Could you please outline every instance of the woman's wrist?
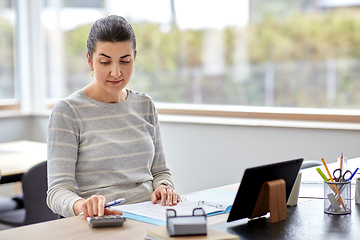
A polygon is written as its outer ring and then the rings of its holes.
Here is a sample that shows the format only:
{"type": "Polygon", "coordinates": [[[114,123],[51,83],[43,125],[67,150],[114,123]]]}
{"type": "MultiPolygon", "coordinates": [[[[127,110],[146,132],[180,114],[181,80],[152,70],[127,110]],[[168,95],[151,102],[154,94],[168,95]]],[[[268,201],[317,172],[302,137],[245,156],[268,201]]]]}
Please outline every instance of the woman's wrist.
{"type": "Polygon", "coordinates": [[[73,206],[73,209],[76,216],[80,214],[82,212],[81,209],[81,204],[86,200],[84,199],[80,199],[76,201],[73,206]]]}

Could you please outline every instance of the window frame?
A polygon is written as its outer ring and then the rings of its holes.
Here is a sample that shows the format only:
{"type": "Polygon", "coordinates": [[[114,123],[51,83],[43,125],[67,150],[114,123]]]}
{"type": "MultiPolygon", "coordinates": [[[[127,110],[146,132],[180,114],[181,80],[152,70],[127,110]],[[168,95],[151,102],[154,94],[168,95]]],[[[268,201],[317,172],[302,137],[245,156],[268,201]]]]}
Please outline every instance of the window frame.
{"type": "Polygon", "coordinates": [[[332,109],[299,108],[262,107],[239,106],[217,105],[203,105],[156,103],[157,110],[159,114],[189,116],[212,117],[242,118],[249,119],[277,120],[286,121],[307,121],[322,122],[345,123],[360,123],[360,110],[332,109]]]}

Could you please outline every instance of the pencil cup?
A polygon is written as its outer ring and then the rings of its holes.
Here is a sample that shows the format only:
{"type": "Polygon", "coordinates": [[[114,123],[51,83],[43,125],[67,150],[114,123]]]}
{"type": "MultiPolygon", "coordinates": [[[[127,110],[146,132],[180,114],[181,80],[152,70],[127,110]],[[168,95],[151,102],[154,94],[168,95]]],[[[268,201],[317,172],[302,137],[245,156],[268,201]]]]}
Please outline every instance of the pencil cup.
{"type": "Polygon", "coordinates": [[[331,182],[325,181],[324,184],[324,212],[330,214],[347,214],[351,213],[351,182],[331,182]]]}
{"type": "Polygon", "coordinates": [[[360,179],[356,179],[355,194],[355,202],[356,204],[360,204],[360,179]]]}

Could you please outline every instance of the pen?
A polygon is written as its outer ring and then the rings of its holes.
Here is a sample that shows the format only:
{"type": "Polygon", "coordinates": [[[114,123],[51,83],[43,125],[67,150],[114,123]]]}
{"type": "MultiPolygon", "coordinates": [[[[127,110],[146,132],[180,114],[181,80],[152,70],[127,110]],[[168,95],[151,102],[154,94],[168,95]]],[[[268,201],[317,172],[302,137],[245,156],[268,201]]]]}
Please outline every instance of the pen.
{"type": "Polygon", "coordinates": [[[125,198],[121,198],[117,199],[106,204],[105,207],[106,208],[116,205],[117,205],[124,202],[125,200],[125,198]]]}
{"type": "Polygon", "coordinates": [[[353,180],[352,179],[355,175],[359,169],[360,168],[356,168],[356,169],[353,173],[349,178],[349,179],[346,180],[346,182],[353,180]]]}
{"type": "Polygon", "coordinates": [[[328,183],[329,180],[321,170],[318,166],[316,169],[317,171],[324,180],[325,181],[327,181],[328,183]]]}

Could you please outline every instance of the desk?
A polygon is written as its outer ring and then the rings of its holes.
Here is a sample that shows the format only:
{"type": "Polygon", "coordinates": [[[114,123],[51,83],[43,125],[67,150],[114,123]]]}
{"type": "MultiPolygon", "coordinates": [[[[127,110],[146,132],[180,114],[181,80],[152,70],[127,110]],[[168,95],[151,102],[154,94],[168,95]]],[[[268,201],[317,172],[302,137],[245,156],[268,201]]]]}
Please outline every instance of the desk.
{"type": "MultiPolygon", "coordinates": [[[[114,228],[92,229],[87,223],[83,216],[78,216],[74,217],[70,217],[26,226],[0,231],[0,239],[8,239],[15,240],[19,239],[54,240],[60,239],[73,240],[84,239],[88,240],[111,239],[127,239],[125,240],[139,239],[143,240],[145,238],[147,229],[158,227],[158,226],[153,225],[129,219],[124,223],[122,227],[114,228]]],[[[228,213],[219,215],[208,217],[208,224],[211,225],[227,221],[228,213]]],[[[216,188],[214,189],[219,189],[236,192],[238,188],[239,184],[232,184],[224,187],[216,188]]]]}
{"type": "Polygon", "coordinates": [[[280,240],[305,240],[312,239],[337,240],[341,239],[348,240],[359,239],[360,234],[360,230],[359,226],[360,222],[360,205],[355,204],[352,200],[352,213],[345,215],[331,215],[323,212],[323,199],[314,199],[309,201],[300,203],[295,207],[287,207],[287,220],[280,222],[271,224],[268,218],[257,219],[252,221],[244,219],[229,223],[225,222],[212,225],[210,228],[220,231],[225,231],[234,234],[239,235],[241,240],[251,240],[255,239],[260,240],[264,239],[265,240],[273,239],[280,240]]]}
{"type": "MultiPolygon", "coordinates": [[[[287,207],[287,220],[278,223],[270,224],[268,217],[253,221],[249,221],[249,219],[244,219],[229,223],[226,222],[228,214],[224,214],[208,217],[208,226],[213,229],[238,234],[241,240],[248,239],[350,239],[357,239],[360,234],[360,205],[356,205],[352,202],[352,214],[338,216],[325,214],[323,211],[323,199],[313,199],[299,202],[297,207],[287,207]]],[[[73,240],[84,239],[90,240],[107,239],[144,239],[147,229],[158,227],[153,225],[128,219],[121,228],[114,228],[94,229],[89,227],[83,216],[77,216],[12,229],[0,231],[0,239],[50,239],[54,240],[61,239],[73,240]]],[[[236,192],[238,188],[239,184],[233,184],[217,188],[218,189],[236,192]]],[[[300,189],[307,186],[306,184],[302,184],[300,189]]]]}
{"type": "Polygon", "coordinates": [[[47,144],[45,143],[29,141],[15,141],[17,142],[0,143],[0,169],[2,177],[0,181],[0,184],[21,181],[21,175],[35,165],[47,159],[47,144]]]}

